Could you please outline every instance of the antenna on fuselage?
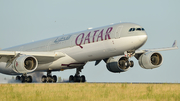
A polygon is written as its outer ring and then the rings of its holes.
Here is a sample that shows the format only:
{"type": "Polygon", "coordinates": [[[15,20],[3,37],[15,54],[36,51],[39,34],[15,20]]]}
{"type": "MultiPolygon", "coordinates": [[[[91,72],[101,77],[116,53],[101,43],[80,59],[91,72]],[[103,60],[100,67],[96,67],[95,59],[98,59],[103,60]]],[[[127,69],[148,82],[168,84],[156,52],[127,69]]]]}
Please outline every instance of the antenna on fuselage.
{"type": "Polygon", "coordinates": [[[86,29],[88,30],[93,29],[91,28],[93,27],[89,27],[89,28],[86,29]]]}

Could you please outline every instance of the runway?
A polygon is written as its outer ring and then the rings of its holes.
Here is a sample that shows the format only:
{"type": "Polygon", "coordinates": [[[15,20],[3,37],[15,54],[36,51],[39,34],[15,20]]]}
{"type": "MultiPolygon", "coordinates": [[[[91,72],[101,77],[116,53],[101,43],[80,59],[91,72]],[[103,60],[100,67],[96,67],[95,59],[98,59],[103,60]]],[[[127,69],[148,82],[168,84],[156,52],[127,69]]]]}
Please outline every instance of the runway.
{"type": "MultiPolygon", "coordinates": [[[[180,83],[172,82],[86,82],[84,83],[91,84],[180,84],[180,83]]],[[[28,84],[26,83],[21,83],[20,81],[16,81],[12,82],[13,81],[9,82],[0,82],[0,84],[28,84]]],[[[59,82],[55,83],[44,83],[47,84],[79,84],[77,83],[79,82],[75,83],[77,82],[59,82]]],[[[33,82],[31,83],[27,83],[30,84],[43,84],[40,82],[33,82]]],[[[80,84],[81,84],[83,83],[79,83],[80,84]]]]}

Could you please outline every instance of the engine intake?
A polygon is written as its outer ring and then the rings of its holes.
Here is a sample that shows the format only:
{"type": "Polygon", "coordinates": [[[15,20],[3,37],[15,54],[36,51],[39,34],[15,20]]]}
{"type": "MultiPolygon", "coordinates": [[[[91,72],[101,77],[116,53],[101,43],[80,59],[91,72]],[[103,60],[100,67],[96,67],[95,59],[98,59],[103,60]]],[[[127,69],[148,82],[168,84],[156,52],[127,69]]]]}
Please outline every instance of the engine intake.
{"type": "Polygon", "coordinates": [[[29,57],[25,59],[24,64],[24,65],[27,70],[33,70],[35,68],[36,64],[36,60],[34,58],[30,57],[29,57]]]}
{"type": "Polygon", "coordinates": [[[19,57],[13,61],[13,70],[18,73],[25,73],[32,72],[37,68],[38,64],[38,63],[37,59],[33,56],[25,55],[23,55],[19,57]]]}
{"type": "Polygon", "coordinates": [[[143,68],[147,69],[151,69],[156,68],[162,65],[163,59],[162,55],[160,53],[154,52],[147,52],[149,53],[145,53],[140,56],[139,61],[139,65],[143,68]]]}

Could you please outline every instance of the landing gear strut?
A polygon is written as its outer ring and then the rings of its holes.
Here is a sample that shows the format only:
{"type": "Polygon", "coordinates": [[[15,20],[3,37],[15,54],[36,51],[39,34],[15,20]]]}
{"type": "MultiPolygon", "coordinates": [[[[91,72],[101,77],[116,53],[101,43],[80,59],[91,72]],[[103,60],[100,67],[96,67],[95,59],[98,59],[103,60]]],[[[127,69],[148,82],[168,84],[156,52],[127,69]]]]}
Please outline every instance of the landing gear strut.
{"type": "Polygon", "coordinates": [[[84,75],[80,76],[80,73],[83,68],[84,67],[78,67],[80,68],[76,68],[76,74],[74,76],[72,75],[69,76],[69,82],[86,82],[86,79],[84,75]]]}
{"type": "Polygon", "coordinates": [[[57,82],[57,76],[55,75],[52,76],[51,71],[49,69],[47,72],[47,76],[45,75],[43,75],[41,80],[42,80],[43,83],[47,83],[45,82],[50,83],[52,82],[55,83],[57,82]]]}
{"type": "MultiPolygon", "coordinates": [[[[133,50],[128,50],[130,51],[125,51],[124,54],[126,57],[130,58],[134,56],[135,56],[135,51],[133,50]]],[[[127,62],[130,62],[128,63],[130,67],[133,67],[134,66],[134,62],[132,60],[127,62]]]]}
{"type": "Polygon", "coordinates": [[[20,76],[16,76],[16,80],[19,80],[23,83],[31,83],[32,81],[32,76],[27,76],[27,74],[25,73],[23,74],[22,74],[21,78],[20,76]]]}

